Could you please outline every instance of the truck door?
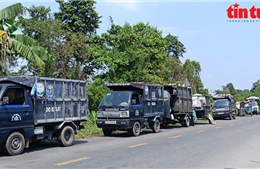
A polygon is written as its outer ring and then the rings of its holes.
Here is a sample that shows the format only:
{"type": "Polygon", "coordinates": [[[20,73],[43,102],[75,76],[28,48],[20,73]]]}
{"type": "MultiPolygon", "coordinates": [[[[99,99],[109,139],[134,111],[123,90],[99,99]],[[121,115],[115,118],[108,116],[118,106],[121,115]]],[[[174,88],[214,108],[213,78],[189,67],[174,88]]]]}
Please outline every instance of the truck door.
{"type": "Polygon", "coordinates": [[[9,101],[3,103],[0,107],[0,130],[6,130],[5,134],[6,133],[11,130],[20,128],[24,129],[25,135],[29,135],[28,134],[29,133],[33,134],[33,127],[34,123],[33,118],[33,111],[32,102],[30,99],[29,94],[26,90],[25,88],[19,87],[7,87],[2,96],[1,101],[3,101],[4,96],[6,100],[7,97],[9,101]]]}
{"type": "Polygon", "coordinates": [[[143,118],[144,114],[143,107],[141,100],[141,98],[139,94],[132,94],[131,99],[131,114],[133,115],[129,115],[132,117],[137,118],[143,118]]]}

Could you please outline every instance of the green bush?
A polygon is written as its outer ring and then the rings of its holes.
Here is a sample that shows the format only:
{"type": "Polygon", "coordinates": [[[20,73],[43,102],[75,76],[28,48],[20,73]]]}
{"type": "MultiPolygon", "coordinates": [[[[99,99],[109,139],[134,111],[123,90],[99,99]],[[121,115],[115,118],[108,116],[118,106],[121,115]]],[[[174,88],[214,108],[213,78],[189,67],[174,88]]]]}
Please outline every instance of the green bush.
{"type": "Polygon", "coordinates": [[[97,113],[95,111],[91,111],[90,115],[89,113],[89,117],[88,121],[82,123],[82,125],[86,126],[86,128],[79,131],[78,132],[76,136],[77,139],[81,138],[85,138],[90,137],[103,135],[102,130],[102,129],[97,127],[96,123],[97,117],[97,113]]]}

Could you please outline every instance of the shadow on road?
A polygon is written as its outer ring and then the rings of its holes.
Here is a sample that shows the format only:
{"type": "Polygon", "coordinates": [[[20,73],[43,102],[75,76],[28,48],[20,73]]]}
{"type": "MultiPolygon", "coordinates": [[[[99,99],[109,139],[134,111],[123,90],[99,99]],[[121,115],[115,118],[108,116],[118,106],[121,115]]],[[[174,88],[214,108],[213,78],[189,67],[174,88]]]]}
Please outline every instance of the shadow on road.
{"type": "Polygon", "coordinates": [[[255,161],[251,160],[251,162],[252,162],[260,164],[260,161],[255,161]]]}
{"type": "MultiPolygon", "coordinates": [[[[41,142],[34,142],[30,143],[29,148],[25,148],[23,152],[23,154],[28,153],[44,150],[42,149],[48,149],[60,147],[64,147],[57,141],[43,141],[41,142]]],[[[82,144],[87,143],[89,142],[85,140],[75,140],[74,143],[74,145],[82,144]]],[[[0,147],[0,157],[5,156],[9,156],[6,153],[4,148],[2,147],[0,147]]]]}

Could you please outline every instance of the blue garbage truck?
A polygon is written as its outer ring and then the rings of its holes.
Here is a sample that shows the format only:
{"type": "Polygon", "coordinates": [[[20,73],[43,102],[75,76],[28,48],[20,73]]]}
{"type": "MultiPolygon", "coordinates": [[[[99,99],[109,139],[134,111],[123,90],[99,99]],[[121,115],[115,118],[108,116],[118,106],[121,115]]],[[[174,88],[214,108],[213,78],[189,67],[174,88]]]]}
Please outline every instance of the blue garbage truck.
{"type": "Polygon", "coordinates": [[[76,131],[83,128],[81,121],[88,121],[88,105],[87,82],[82,80],[63,79],[31,76],[9,76],[0,78],[0,146],[4,148],[9,155],[16,155],[21,154],[24,150],[24,148],[28,148],[30,143],[40,141],[45,139],[50,140],[54,139],[60,142],[64,146],[69,146],[73,145],[76,131]]]}
{"type": "Polygon", "coordinates": [[[164,115],[164,111],[163,86],[158,84],[151,84],[143,82],[131,82],[127,83],[110,83],[106,85],[112,90],[105,94],[98,107],[96,125],[101,128],[105,136],[111,136],[112,132],[117,130],[126,131],[130,134],[134,136],[139,136],[143,128],[152,129],[153,133],[158,133],[160,130],[160,125],[162,121],[164,115]]]}

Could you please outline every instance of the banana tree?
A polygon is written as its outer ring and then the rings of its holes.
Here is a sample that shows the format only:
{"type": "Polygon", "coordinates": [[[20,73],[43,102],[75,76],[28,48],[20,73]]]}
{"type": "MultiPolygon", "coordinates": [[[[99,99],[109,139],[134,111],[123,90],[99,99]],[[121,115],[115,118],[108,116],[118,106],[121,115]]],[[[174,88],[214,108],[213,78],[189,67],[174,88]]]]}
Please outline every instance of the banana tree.
{"type": "Polygon", "coordinates": [[[11,54],[15,54],[25,58],[30,62],[31,62],[37,66],[43,66],[45,65],[44,61],[50,59],[51,55],[47,54],[46,49],[36,46],[36,42],[31,38],[22,34],[14,34],[14,32],[18,30],[20,25],[16,20],[15,20],[17,16],[22,15],[25,13],[26,8],[21,5],[23,4],[19,3],[17,3],[0,10],[0,45],[1,55],[2,67],[6,67],[6,63],[8,59],[8,58],[11,54]],[[38,55],[40,54],[44,54],[46,55],[38,55]]]}

